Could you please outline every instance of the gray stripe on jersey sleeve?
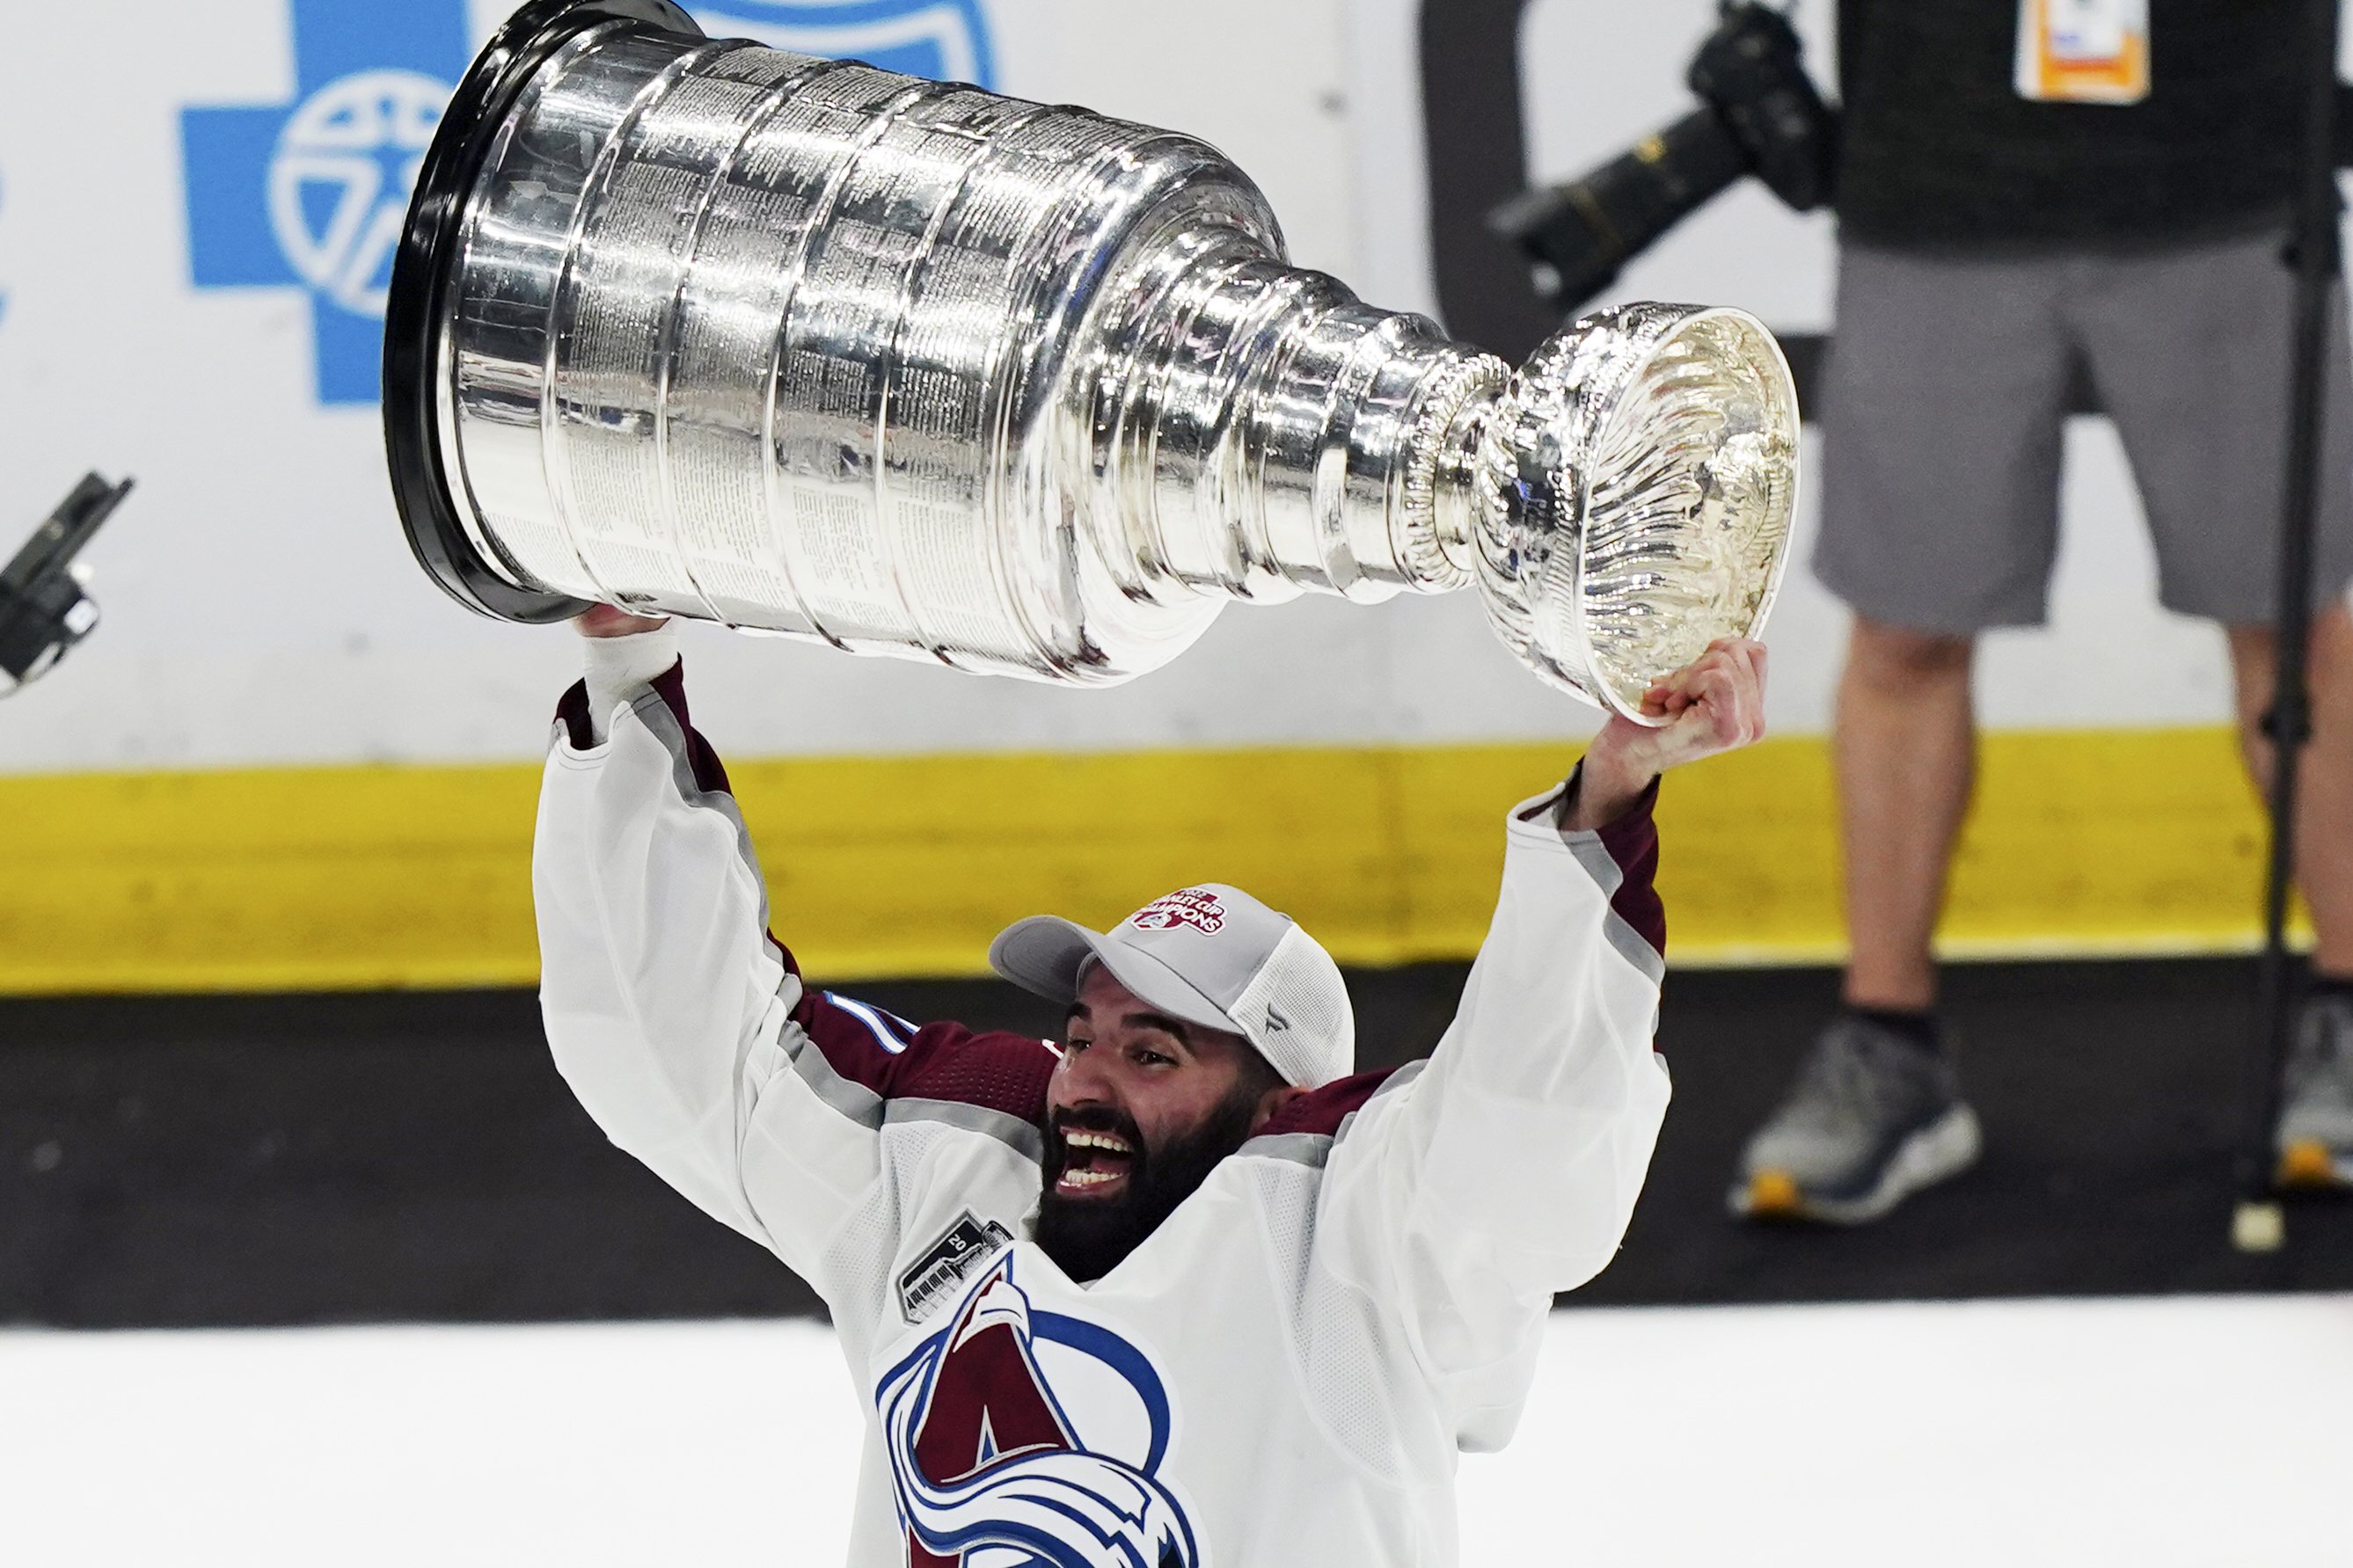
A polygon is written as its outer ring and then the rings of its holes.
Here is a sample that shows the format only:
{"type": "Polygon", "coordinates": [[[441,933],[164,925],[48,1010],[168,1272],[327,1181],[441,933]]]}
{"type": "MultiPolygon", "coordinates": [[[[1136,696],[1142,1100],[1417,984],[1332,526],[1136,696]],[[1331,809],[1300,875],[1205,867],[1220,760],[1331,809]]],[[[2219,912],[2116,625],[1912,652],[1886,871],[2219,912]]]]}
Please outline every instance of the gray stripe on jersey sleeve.
{"type": "Polygon", "coordinates": [[[1004,1111],[970,1103],[911,1097],[888,1100],[882,1112],[881,1121],[892,1124],[918,1121],[936,1121],[988,1136],[1004,1142],[1032,1162],[1043,1163],[1043,1136],[1034,1124],[1004,1111]]]}
{"type": "Polygon", "coordinates": [[[879,1131],[885,1119],[885,1101],[875,1091],[839,1076],[798,1022],[786,1020],[778,1041],[792,1062],[794,1069],[819,1100],[870,1131],[879,1131]]]}
{"type": "MultiPolygon", "coordinates": [[[[1625,880],[1622,869],[1602,844],[1597,832],[1561,832],[1562,840],[1581,867],[1592,877],[1607,900],[1614,898],[1625,880]]],[[[1611,907],[1604,917],[1605,936],[1612,947],[1656,985],[1663,983],[1664,958],[1611,907]]]]}
{"type": "MultiPolygon", "coordinates": [[[[1401,1090],[1418,1079],[1429,1066],[1429,1058],[1421,1058],[1410,1061],[1395,1069],[1367,1100],[1367,1106],[1391,1094],[1401,1090]]],[[[1357,1112],[1350,1112],[1352,1118],[1357,1112]]]]}
{"type": "Polygon", "coordinates": [[[673,784],[687,805],[716,810],[725,816],[734,828],[739,854],[746,868],[754,871],[759,892],[758,922],[764,931],[769,927],[771,916],[766,884],[757,872],[758,863],[751,836],[734,797],[723,792],[702,790],[696,782],[689,754],[686,732],[659,692],[649,689],[630,702],[629,708],[671,756],[673,784]]]}
{"type": "Polygon", "coordinates": [[[1241,1156],[1276,1159],[1320,1169],[1326,1163],[1335,1137],[1329,1134],[1295,1132],[1262,1136],[1247,1140],[1236,1152],[1241,1156]]]}
{"type": "Polygon", "coordinates": [[[1356,1121],[1364,1110],[1391,1093],[1400,1090],[1419,1078],[1428,1064],[1428,1058],[1417,1058],[1394,1070],[1366,1100],[1366,1105],[1349,1112],[1343,1118],[1332,1137],[1335,1144],[1347,1137],[1356,1121]]]}

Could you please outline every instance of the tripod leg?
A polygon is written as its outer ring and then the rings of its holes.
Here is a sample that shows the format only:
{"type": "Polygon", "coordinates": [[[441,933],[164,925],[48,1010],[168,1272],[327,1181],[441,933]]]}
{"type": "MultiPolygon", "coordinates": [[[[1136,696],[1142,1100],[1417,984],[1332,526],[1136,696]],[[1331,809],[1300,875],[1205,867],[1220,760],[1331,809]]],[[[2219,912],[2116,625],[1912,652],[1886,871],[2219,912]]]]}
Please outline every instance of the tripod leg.
{"type": "Polygon", "coordinates": [[[2294,242],[2288,255],[2296,275],[2294,336],[2291,342],[2291,400],[2280,551],[2277,611],[2278,668],[2273,704],[2274,752],[2270,795],[2271,840],[2264,902],[2265,937],[2259,983],[2255,1048],[2248,1054],[2247,1120],[2238,1169],[2239,1202],[2232,1223],[2232,1245],[2247,1252],[2274,1251],[2284,1240],[2284,1218],[2271,1193],[2271,1134],[2292,1024],[2285,924],[2295,852],[2295,810],[2301,751],[2309,731],[2307,664],[2313,547],[2327,353],[2345,350],[2329,342],[2329,296],[2340,267],[2334,137],[2338,0],[2306,0],[2306,58],[2309,61],[2294,242]]]}

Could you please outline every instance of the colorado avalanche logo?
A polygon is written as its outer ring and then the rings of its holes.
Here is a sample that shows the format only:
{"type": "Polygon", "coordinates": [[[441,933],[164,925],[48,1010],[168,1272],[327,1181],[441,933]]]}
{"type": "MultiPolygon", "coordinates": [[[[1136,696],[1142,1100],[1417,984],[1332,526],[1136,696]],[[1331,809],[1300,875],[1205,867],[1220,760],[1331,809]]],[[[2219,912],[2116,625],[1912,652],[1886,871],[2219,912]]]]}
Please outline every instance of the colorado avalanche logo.
{"type": "Polygon", "coordinates": [[[1173,892],[1153,901],[1130,917],[1129,923],[1140,930],[1172,930],[1180,924],[1191,926],[1206,934],[1214,934],[1223,927],[1225,910],[1218,896],[1203,889],[1190,888],[1173,892]]]}
{"type": "Polygon", "coordinates": [[[689,4],[690,12],[712,37],[748,37],[771,47],[827,58],[859,58],[883,69],[944,81],[964,81],[987,89],[996,86],[988,33],[978,0],[713,0],[711,5],[689,4]]]}
{"type": "Polygon", "coordinates": [[[953,1322],[887,1373],[876,1391],[912,1568],[1199,1568],[1199,1552],[1185,1508],[1156,1475],[1170,1437],[1170,1407],[1162,1382],[1147,1359],[1130,1343],[1092,1322],[1032,1309],[1013,1279],[1009,1257],[982,1277],[953,1322]]]}

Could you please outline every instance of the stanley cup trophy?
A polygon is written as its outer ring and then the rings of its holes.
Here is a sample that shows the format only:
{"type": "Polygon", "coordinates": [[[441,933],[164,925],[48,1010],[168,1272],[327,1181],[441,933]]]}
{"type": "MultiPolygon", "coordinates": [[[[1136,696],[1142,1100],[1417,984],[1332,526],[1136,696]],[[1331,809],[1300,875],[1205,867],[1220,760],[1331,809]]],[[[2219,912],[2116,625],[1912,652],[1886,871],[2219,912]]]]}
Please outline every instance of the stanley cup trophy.
{"type": "Polygon", "coordinates": [[[396,493],[417,558],[448,593],[479,612],[522,622],[565,618],[595,601],[997,674],[1105,685],[1158,668],[1188,647],[1229,600],[1276,603],[1313,590],[1362,602],[1476,585],[1498,637],[1542,679],[1635,717],[1645,689],[1720,637],[1757,631],[1776,592],[1796,489],[1797,406],[1787,366],[1768,332],[1740,311],[1645,303],[1603,313],[1556,334],[1516,374],[1417,317],[1368,308],[1332,278],[1288,266],[1274,216],[1249,179],[1202,142],[1092,114],[706,37],[665,0],[541,0],[516,13],[459,88],[419,176],[392,286],[384,406],[396,493]]]}

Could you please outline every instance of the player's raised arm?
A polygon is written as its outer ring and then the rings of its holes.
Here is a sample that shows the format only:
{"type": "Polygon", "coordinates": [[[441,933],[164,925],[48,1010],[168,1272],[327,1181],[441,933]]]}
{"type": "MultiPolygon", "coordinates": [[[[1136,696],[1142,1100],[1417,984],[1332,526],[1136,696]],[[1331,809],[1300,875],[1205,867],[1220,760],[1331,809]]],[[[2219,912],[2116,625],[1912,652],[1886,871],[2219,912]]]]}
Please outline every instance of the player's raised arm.
{"type": "Polygon", "coordinates": [[[823,1292],[818,1246],[877,1175],[876,1126],[856,1082],[905,1047],[896,1029],[884,1040],[826,999],[806,994],[787,952],[769,936],[765,884],[717,755],[690,723],[674,636],[661,624],[601,606],[583,617],[589,675],[564,696],[546,767],[534,845],[534,894],[543,964],[542,998],[546,1032],[560,1071],[608,1136],[715,1217],[775,1250],[823,1292]]]}
{"type": "Polygon", "coordinates": [[[1658,851],[1650,806],[1662,769],[1749,742],[1761,734],[1762,647],[1728,639],[1651,693],[1651,709],[1672,721],[1657,730],[1614,719],[1564,787],[1513,811],[1497,910],[1449,1031],[1419,1074],[1384,1091],[1364,1108],[1361,1146],[1335,1148],[1327,1198],[1355,1268],[1387,1273],[1421,1361],[1448,1390],[1461,1442],[1484,1447],[1507,1436],[1524,1386],[1531,1316],[1599,1271],[1617,1248],[1641,1185],[1668,1097],[1668,1076],[1652,1046],[1664,952],[1664,915],[1651,884],[1658,851]]]}

